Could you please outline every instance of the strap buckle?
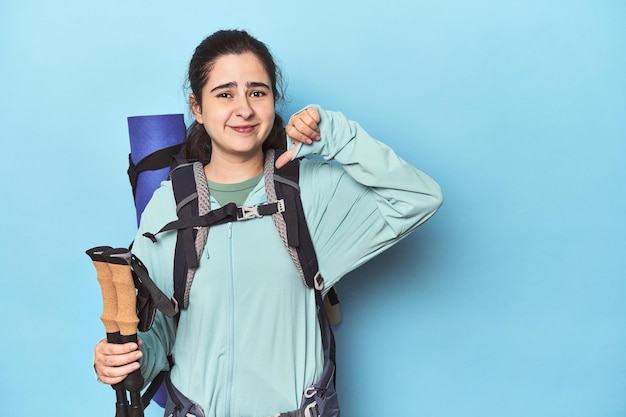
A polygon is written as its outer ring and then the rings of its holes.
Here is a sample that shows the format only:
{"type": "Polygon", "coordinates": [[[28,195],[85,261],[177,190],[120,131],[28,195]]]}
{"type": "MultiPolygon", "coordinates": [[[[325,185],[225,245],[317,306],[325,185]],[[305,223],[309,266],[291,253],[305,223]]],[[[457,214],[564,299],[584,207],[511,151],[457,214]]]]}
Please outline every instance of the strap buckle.
{"type": "Polygon", "coordinates": [[[259,205],[254,205],[252,206],[243,206],[238,208],[241,210],[238,210],[237,219],[239,221],[244,220],[248,220],[254,218],[258,218],[262,217],[259,213],[258,209],[259,205]]]}
{"type": "Polygon", "coordinates": [[[318,271],[315,276],[314,279],[314,288],[319,291],[322,291],[324,288],[324,280],[322,276],[321,275],[320,271],[318,271]]]}
{"type": "Polygon", "coordinates": [[[277,207],[277,213],[281,213],[285,212],[285,200],[283,199],[281,199],[276,201],[277,207]]]}
{"type": "Polygon", "coordinates": [[[313,401],[304,408],[303,413],[304,417],[321,417],[316,401],[313,401]]]}
{"type": "Polygon", "coordinates": [[[277,213],[282,213],[286,211],[285,203],[284,199],[279,199],[275,203],[265,204],[258,204],[250,206],[245,206],[237,207],[237,221],[247,220],[277,213]]]}
{"type": "Polygon", "coordinates": [[[311,386],[305,390],[303,394],[304,398],[309,399],[314,397],[314,396],[318,391],[318,390],[315,386],[311,386]]]}

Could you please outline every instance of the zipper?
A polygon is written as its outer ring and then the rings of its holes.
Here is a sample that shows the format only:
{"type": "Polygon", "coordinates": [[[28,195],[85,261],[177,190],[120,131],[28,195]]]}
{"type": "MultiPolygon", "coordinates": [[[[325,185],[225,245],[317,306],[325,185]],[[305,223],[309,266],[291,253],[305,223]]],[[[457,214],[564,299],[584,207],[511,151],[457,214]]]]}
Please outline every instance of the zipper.
{"type": "Polygon", "coordinates": [[[228,268],[229,290],[229,313],[230,331],[228,369],[226,400],[226,417],[231,416],[231,406],[233,386],[234,362],[234,282],[233,259],[233,226],[232,222],[228,222],[228,268]]]}

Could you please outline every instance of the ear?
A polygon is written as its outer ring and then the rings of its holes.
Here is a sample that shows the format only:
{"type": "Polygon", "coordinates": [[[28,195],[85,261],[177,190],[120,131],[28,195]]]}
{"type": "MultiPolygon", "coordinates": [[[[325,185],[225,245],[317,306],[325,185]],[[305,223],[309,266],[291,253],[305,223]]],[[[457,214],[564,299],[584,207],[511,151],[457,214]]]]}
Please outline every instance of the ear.
{"type": "Polygon", "coordinates": [[[203,124],[202,117],[202,112],[200,104],[193,93],[189,93],[189,104],[195,119],[199,124],[203,124]]]}

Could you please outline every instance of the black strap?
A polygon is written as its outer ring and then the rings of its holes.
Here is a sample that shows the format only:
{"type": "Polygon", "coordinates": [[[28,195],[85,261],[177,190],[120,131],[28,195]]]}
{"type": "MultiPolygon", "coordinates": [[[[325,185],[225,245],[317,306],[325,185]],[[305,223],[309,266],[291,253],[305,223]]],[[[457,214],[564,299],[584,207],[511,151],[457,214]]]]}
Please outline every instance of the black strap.
{"type": "Polygon", "coordinates": [[[158,391],[165,379],[166,374],[170,371],[162,371],[155,377],[147,388],[142,395],[142,402],[144,409],[147,408],[153,398],[158,391]]]}
{"type": "Polygon", "coordinates": [[[161,149],[145,157],[136,164],[134,164],[129,153],[129,167],[127,171],[132,189],[134,198],[136,195],[138,176],[142,171],[163,169],[170,166],[172,157],[180,151],[182,144],[178,144],[170,147],[161,149]]]}
{"type": "MultiPolygon", "coordinates": [[[[289,163],[275,172],[275,186],[277,199],[283,199],[285,203],[285,211],[283,214],[287,228],[287,239],[290,246],[296,248],[306,283],[309,288],[316,288],[315,279],[319,278],[319,269],[316,255],[312,240],[307,226],[298,186],[299,180],[299,159],[289,163]]],[[[276,152],[275,156],[277,159],[281,152],[276,152]]]]}
{"type": "MultiPolygon", "coordinates": [[[[287,238],[289,245],[296,248],[307,286],[315,291],[315,295],[318,313],[318,318],[322,339],[323,346],[326,352],[326,356],[334,363],[336,354],[335,339],[327,312],[322,298],[323,279],[320,274],[315,250],[305,217],[299,190],[299,160],[293,160],[275,172],[275,187],[277,199],[284,199],[285,210],[282,214],[287,226],[287,238]]],[[[336,295],[332,287],[329,292],[333,292],[333,297],[336,301],[336,295]]],[[[279,157],[282,152],[276,151],[275,158],[279,157]]]]}
{"type": "Polygon", "coordinates": [[[166,231],[192,229],[195,227],[209,227],[215,225],[226,223],[230,221],[236,221],[239,213],[238,207],[234,203],[230,203],[216,210],[212,210],[204,216],[184,217],[179,217],[179,219],[171,222],[162,227],[156,234],[148,233],[144,233],[144,236],[149,237],[151,240],[156,241],[155,236],[166,231]]]}
{"type": "Polygon", "coordinates": [[[152,280],[149,275],[147,269],[141,260],[133,254],[131,257],[131,265],[136,287],[139,292],[146,292],[154,304],[156,308],[169,317],[173,317],[178,311],[178,307],[173,299],[168,298],[152,280]]]}
{"type": "MultiPolygon", "coordinates": [[[[187,271],[198,266],[197,254],[195,248],[195,241],[198,230],[191,228],[179,229],[175,248],[174,271],[174,297],[177,301],[180,308],[185,308],[184,299],[187,271]]],[[[177,212],[178,218],[190,218],[198,216],[199,212],[195,177],[193,165],[189,164],[180,166],[170,172],[170,176],[177,208],[177,212]],[[189,198],[195,196],[197,198],[189,198]]]]}
{"type": "Polygon", "coordinates": [[[245,220],[252,218],[266,216],[281,211],[279,203],[264,204],[252,206],[239,207],[234,203],[231,202],[220,208],[213,210],[202,216],[180,218],[167,224],[160,229],[156,234],[146,233],[144,235],[154,240],[152,237],[160,233],[167,231],[188,229],[198,227],[208,227],[229,222],[245,220]],[[254,210],[254,214],[249,215],[246,213],[252,213],[254,210]]]}
{"type": "Polygon", "coordinates": [[[331,306],[335,306],[335,305],[339,304],[339,299],[334,287],[333,287],[327,292],[326,297],[329,301],[331,306]]]}
{"type": "Polygon", "coordinates": [[[316,305],[317,303],[318,322],[319,322],[322,340],[322,344],[325,351],[326,360],[330,359],[334,363],[336,363],[336,345],[334,333],[325,307],[323,301],[322,294],[320,290],[315,289],[316,305]]]}

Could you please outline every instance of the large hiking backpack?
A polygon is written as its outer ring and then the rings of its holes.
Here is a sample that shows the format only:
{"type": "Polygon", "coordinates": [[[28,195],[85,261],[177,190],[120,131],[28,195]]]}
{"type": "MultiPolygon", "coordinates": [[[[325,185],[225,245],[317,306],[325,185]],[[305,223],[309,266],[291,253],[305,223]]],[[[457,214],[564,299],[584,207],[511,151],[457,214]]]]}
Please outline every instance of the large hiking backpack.
{"type": "Polygon", "coordinates": [[[275,161],[281,151],[267,150],[264,171],[265,185],[268,203],[251,206],[237,207],[233,202],[214,210],[210,210],[208,183],[204,174],[203,165],[199,162],[186,162],[180,153],[176,156],[170,176],[176,203],[178,219],[169,223],[156,233],[144,233],[145,236],[155,241],[157,234],[165,231],[178,230],[174,265],[174,296],[180,308],[184,309],[188,307],[191,284],[207,239],[209,226],[235,221],[243,221],[270,215],[306,286],[321,291],[323,287],[323,280],[319,271],[315,252],[305,219],[299,192],[299,160],[292,161],[280,169],[275,169],[275,161]]]}
{"type": "MultiPolygon", "coordinates": [[[[264,179],[268,203],[260,205],[237,207],[233,202],[214,210],[210,209],[208,185],[201,162],[186,161],[181,151],[172,159],[170,178],[176,202],[178,220],[169,223],[156,233],[143,234],[155,242],[159,233],[176,230],[177,234],[174,263],[174,299],[179,309],[187,309],[189,302],[189,293],[197,267],[206,242],[210,226],[229,222],[250,220],[270,214],[278,231],[306,286],[314,290],[325,356],[325,365],[321,380],[308,389],[303,395],[302,409],[307,408],[312,415],[338,416],[339,412],[334,390],[335,368],[335,342],[331,327],[338,319],[338,312],[330,320],[328,311],[336,311],[338,300],[333,288],[328,290],[325,299],[322,294],[324,283],[319,270],[314,248],[306,223],[299,192],[299,160],[292,161],[280,169],[275,169],[275,161],[282,151],[268,150],[265,158],[264,179]]],[[[143,402],[146,407],[167,375],[165,371],[157,377],[143,395],[143,402]]],[[[139,171],[132,164],[128,174],[132,171],[136,180],[139,171]]],[[[147,302],[146,306],[154,311],[159,305],[147,302]]],[[[139,317],[154,317],[154,313],[144,312],[139,317]]],[[[150,324],[141,327],[149,328],[150,324]]],[[[171,312],[171,302],[168,306],[171,312]]]]}

